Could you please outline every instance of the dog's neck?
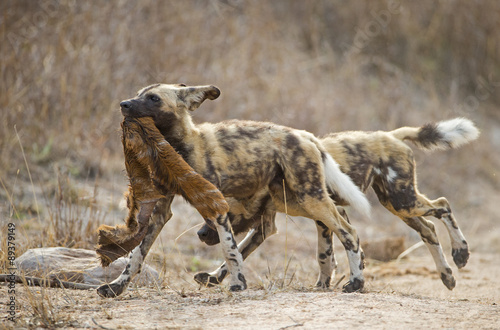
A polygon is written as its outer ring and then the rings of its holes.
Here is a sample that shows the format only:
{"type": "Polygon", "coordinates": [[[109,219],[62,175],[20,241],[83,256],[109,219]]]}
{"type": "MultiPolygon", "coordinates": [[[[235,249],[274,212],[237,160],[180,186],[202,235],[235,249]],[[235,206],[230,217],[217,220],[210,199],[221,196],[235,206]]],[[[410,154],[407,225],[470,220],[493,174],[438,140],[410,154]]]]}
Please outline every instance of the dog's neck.
{"type": "Polygon", "coordinates": [[[189,156],[194,148],[195,141],[200,135],[200,131],[193,122],[191,117],[189,114],[180,118],[169,118],[172,120],[166,121],[161,121],[155,123],[158,128],[165,138],[184,159],[188,164],[190,161],[189,156]]]}

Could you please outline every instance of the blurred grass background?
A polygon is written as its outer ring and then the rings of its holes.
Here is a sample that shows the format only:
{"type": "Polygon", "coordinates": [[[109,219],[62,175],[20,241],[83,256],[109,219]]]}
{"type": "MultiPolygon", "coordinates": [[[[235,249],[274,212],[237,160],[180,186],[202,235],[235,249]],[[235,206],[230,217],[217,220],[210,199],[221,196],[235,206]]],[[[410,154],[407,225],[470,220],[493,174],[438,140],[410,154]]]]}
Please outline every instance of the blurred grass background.
{"type": "MultiPolygon", "coordinates": [[[[56,244],[91,248],[95,238],[91,233],[100,224],[121,222],[124,214],[117,211],[121,193],[126,187],[119,131],[120,120],[119,101],[131,97],[143,86],[157,82],[217,85],[223,92],[218,100],[206,103],[194,113],[195,122],[218,121],[232,118],[270,121],[310,131],[319,136],[333,131],[350,130],[389,130],[406,125],[419,126],[427,122],[465,116],[476,122],[482,133],[479,140],[459,150],[426,155],[416,150],[420,189],[432,198],[447,196],[466,235],[485,234],[497,237],[497,210],[500,181],[500,2],[460,0],[434,1],[344,1],[226,0],[142,1],[6,0],[0,3],[0,113],[0,213],[2,225],[14,220],[20,223],[21,237],[26,238],[23,248],[56,244]]],[[[379,224],[383,231],[368,231],[365,219],[354,221],[364,235],[388,233],[397,219],[377,207],[372,225],[379,224]]]]}

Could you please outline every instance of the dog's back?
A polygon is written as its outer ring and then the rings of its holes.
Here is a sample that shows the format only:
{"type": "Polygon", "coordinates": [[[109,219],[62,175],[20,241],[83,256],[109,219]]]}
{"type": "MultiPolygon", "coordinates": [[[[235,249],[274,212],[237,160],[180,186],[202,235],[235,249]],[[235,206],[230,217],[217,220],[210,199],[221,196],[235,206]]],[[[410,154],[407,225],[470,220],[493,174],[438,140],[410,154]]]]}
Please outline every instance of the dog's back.
{"type": "Polygon", "coordinates": [[[356,209],[368,216],[370,208],[369,203],[364,195],[346,174],[340,171],[338,165],[326,151],[318,139],[308,132],[265,122],[232,120],[215,124],[207,123],[196,126],[200,133],[200,138],[192,144],[197,144],[188,161],[206,178],[219,187],[226,197],[234,197],[240,201],[256,195],[260,190],[268,188],[277,204],[283,199],[283,179],[291,190],[287,192],[288,212],[292,211],[292,200],[303,200],[303,195],[318,196],[326,189],[337,192],[356,209]],[[323,187],[323,180],[327,186],[323,187]]]}
{"type": "Polygon", "coordinates": [[[413,176],[413,153],[411,149],[404,141],[411,141],[419,148],[427,151],[452,149],[473,141],[479,136],[479,131],[470,120],[463,118],[456,118],[450,120],[433,123],[418,127],[402,127],[389,132],[381,131],[370,132],[360,131],[349,131],[329,134],[320,140],[326,149],[339,164],[342,171],[349,175],[356,185],[364,191],[370,186],[374,176],[383,174],[390,180],[392,173],[397,171],[400,175],[406,172],[408,176],[413,176]]]}

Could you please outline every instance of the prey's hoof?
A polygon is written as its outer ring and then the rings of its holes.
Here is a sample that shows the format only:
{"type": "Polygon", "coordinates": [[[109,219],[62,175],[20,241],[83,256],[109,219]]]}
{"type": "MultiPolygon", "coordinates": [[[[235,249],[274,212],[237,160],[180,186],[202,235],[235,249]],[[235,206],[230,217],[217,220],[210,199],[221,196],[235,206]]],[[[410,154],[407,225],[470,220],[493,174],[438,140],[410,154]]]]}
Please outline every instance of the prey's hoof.
{"type": "Polygon", "coordinates": [[[107,298],[114,298],[122,294],[126,287],[125,285],[122,285],[114,283],[109,283],[111,284],[105,284],[96,289],[99,296],[107,298]]]}
{"type": "Polygon", "coordinates": [[[203,272],[195,274],[194,279],[196,282],[205,287],[213,287],[220,284],[219,280],[216,277],[209,274],[205,272],[203,272]]]}
{"type": "Polygon", "coordinates": [[[452,253],[453,259],[455,263],[459,269],[464,267],[467,263],[470,255],[469,251],[467,247],[463,248],[457,249],[452,249],[452,253]]]}
{"type": "Polygon", "coordinates": [[[450,273],[441,273],[441,279],[443,283],[449,290],[453,290],[456,284],[456,281],[452,274],[451,276],[451,270],[450,273]]]}
{"type": "Polygon", "coordinates": [[[350,293],[362,290],[364,286],[364,280],[361,280],[356,278],[352,281],[350,281],[346,283],[343,287],[342,291],[348,293],[350,293]]]}

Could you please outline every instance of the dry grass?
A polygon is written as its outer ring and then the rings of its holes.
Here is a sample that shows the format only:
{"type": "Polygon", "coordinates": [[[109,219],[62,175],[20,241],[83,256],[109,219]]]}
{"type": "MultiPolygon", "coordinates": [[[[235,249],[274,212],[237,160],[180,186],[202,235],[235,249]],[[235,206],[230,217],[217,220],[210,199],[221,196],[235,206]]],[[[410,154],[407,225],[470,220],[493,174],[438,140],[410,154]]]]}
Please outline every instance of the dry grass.
{"type": "MultiPolygon", "coordinates": [[[[460,150],[428,156],[416,150],[421,190],[431,197],[446,196],[454,206],[466,235],[488,232],[497,216],[492,200],[500,185],[500,117],[497,109],[500,102],[500,46],[499,23],[500,3],[493,1],[377,1],[363,2],[328,1],[216,1],[99,1],[87,2],[63,0],[19,1],[7,0],[0,3],[0,69],[0,110],[3,118],[0,124],[0,228],[4,234],[7,221],[18,224],[18,254],[32,247],[59,245],[92,248],[95,238],[92,233],[100,223],[115,224],[125,215],[117,208],[126,185],[118,130],[121,116],[118,110],[118,101],[130,97],[141,87],[154,82],[183,82],[189,84],[215,84],[222,89],[222,98],[203,105],[194,115],[196,122],[221,120],[233,118],[271,121],[307,130],[319,135],[338,130],[387,130],[403,125],[416,125],[461,115],[474,120],[483,132],[480,140],[460,150]],[[470,223],[460,220],[474,218],[470,223]]],[[[179,233],[198,223],[200,219],[191,208],[177,205],[179,221],[172,236],[163,237],[152,253],[151,260],[161,269],[166,283],[180,292],[185,284],[192,288],[192,271],[214,267],[219,251],[209,252],[198,242],[191,231],[175,241],[179,233]]],[[[263,288],[294,286],[298,288],[311,284],[307,268],[316,266],[303,260],[314,255],[315,241],[314,227],[291,226],[290,231],[299,231],[297,240],[307,237],[308,248],[283,259],[283,245],[268,245],[280,256],[270,260],[258,253],[250,267],[254,283],[263,288]]],[[[44,313],[43,297],[34,299],[33,316],[41,325],[57,326],[58,318],[44,313]]],[[[404,226],[395,226],[385,211],[375,208],[381,233],[388,230],[409,235],[404,226]]],[[[0,273],[5,270],[6,254],[0,254],[0,273]]],[[[374,232],[360,228],[361,235],[372,236],[374,232]]]]}
{"type": "MultiPolygon", "coordinates": [[[[44,1],[33,4],[28,1],[7,1],[2,4],[3,21],[0,32],[3,40],[0,104],[4,118],[0,132],[2,177],[13,174],[20,167],[18,143],[13,130],[15,124],[33,164],[41,167],[39,175],[46,172],[47,165],[67,166],[76,176],[84,178],[117,169],[112,164],[120,150],[116,130],[120,117],[117,108],[118,101],[131,96],[138,88],[156,81],[218,84],[224,97],[196,113],[198,121],[237,118],[269,120],[310,130],[318,134],[345,129],[385,129],[404,124],[417,124],[430,119],[440,119],[454,114],[452,106],[460,104],[480,86],[481,80],[500,81],[498,22],[496,18],[500,5],[492,2],[404,2],[387,20],[387,28],[378,30],[375,17],[388,13],[389,5],[384,1],[346,5],[335,1],[318,1],[311,3],[280,1],[227,1],[98,2],[90,4],[68,1],[44,1]],[[355,34],[369,36],[363,39],[355,34]]],[[[486,102],[497,102],[500,97],[491,83],[486,102]]]]}

